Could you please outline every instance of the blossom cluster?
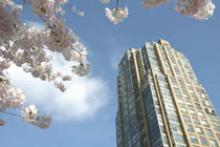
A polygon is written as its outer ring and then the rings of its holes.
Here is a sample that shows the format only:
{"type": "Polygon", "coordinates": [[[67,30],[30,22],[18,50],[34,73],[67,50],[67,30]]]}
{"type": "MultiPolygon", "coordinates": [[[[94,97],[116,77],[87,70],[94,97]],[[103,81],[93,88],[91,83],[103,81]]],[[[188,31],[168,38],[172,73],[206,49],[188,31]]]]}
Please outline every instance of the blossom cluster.
{"type": "MultiPolygon", "coordinates": [[[[215,6],[212,2],[211,0],[177,0],[176,5],[176,11],[183,15],[184,16],[190,16],[195,18],[196,19],[203,20],[207,19],[213,15],[214,13],[215,6]]],[[[167,3],[171,0],[143,0],[145,8],[149,8],[157,6],[163,4],[167,3]]]]}
{"type": "MultiPolygon", "coordinates": [[[[206,20],[214,14],[215,6],[212,2],[212,0],[176,0],[176,11],[180,13],[181,15],[186,16],[190,16],[196,19],[201,20],[206,20]]],[[[128,16],[128,9],[126,6],[124,9],[117,6],[116,4],[116,7],[112,9],[107,8],[105,9],[105,13],[110,22],[114,23],[112,24],[117,24],[121,22],[127,18],[128,16]]],[[[143,2],[144,7],[148,9],[148,8],[152,8],[169,2],[172,0],[142,0],[143,2]]],[[[107,4],[111,2],[110,0],[102,0],[100,1],[104,4],[107,4]]]]}
{"type": "MultiPolygon", "coordinates": [[[[15,65],[21,68],[27,73],[31,73],[33,77],[38,78],[44,81],[52,82],[57,88],[63,92],[66,90],[65,83],[67,81],[71,81],[74,75],[83,76],[87,75],[90,67],[86,60],[86,47],[82,44],[77,36],[73,33],[71,29],[66,27],[62,16],[65,12],[63,8],[63,5],[68,3],[68,0],[26,0],[25,3],[29,5],[36,16],[37,16],[41,19],[43,23],[42,27],[30,26],[23,22],[21,18],[23,7],[23,5],[18,4],[12,0],[0,0],[0,112],[4,112],[7,108],[16,108],[22,111],[21,117],[26,121],[31,123],[41,128],[48,128],[51,120],[50,115],[38,115],[36,106],[25,106],[25,97],[22,91],[12,86],[4,71],[12,65],[15,65]],[[67,74],[63,71],[56,71],[54,67],[51,53],[61,53],[66,61],[74,63],[70,69],[71,73],[67,74]]],[[[1,124],[3,124],[3,120],[1,120],[1,124]]]]}

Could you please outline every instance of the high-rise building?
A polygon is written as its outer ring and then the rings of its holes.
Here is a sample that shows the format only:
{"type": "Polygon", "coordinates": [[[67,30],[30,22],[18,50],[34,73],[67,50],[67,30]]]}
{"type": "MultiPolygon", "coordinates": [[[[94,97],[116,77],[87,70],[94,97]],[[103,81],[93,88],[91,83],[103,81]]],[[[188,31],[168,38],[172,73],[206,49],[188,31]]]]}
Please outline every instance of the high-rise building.
{"type": "Polygon", "coordinates": [[[183,54],[172,48],[168,42],[164,40],[159,40],[158,42],[146,43],[142,49],[129,49],[123,57],[119,65],[118,86],[118,108],[116,121],[117,143],[117,147],[201,147],[205,146],[212,147],[220,147],[220,120],[206,91],[197,79],[189,61],[183,54]]]}

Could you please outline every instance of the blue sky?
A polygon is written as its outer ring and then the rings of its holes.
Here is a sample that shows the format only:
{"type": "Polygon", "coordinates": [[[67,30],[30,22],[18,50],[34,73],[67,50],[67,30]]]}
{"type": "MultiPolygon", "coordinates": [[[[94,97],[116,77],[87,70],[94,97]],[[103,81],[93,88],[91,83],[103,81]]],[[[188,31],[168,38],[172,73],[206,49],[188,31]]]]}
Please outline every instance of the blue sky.
{"type": "MultiPolygon", "coordinates": [[[[107,96],[102,96],[105,101],[101,107],[91,115],[86,116],[82,119],[54,120],[51,127],[46,130],[41,130],[31,125],[24,123],[20,120],[6,116],[2,117],[7,120],[7,125],[0,128],[1,147],[6,147],[50,147],[116,147],[115,126],[115,118],[117,107],[116,80],[117,74],[117,69],[115,65],[127,49],[131,47],[142,47],[145,42],[149,42],[156,41],[161,38],[168,40],[172,46],[185,54],[190,60],[197,76],[199,80],[207,90],[216,108],[219,115],[220,113],[220,94],[219,90],[220,76],[220,44],[220,1],[215,0],[216,8],[215,15],[207,21],[198,21],[191,18],[182,16],[174,10],[175,4],[174,2],[149,10],[144,9],[140,1],[122,1],[121,6],[128,5],[130,12],[129,18],[122,23],[116,26],[111,24],[106,18],[104,12],[104,6],[96,0],[75,0],[74,2],[78,8],[85,11],[85,17],[80,17],[72,13],[66,14],[66,22],[81,39],[88,49],[88,59],[92,66],[90,77],[94,79],[101,79],[107,96]]],[[[32,21],[37,20],[26,10],[24,18],[32,21]]],[[[32,91],[36,85],[31,85],[25,89],[32,91]]],[[[110,7],[115,6],[110,4],[110,7]]]]}

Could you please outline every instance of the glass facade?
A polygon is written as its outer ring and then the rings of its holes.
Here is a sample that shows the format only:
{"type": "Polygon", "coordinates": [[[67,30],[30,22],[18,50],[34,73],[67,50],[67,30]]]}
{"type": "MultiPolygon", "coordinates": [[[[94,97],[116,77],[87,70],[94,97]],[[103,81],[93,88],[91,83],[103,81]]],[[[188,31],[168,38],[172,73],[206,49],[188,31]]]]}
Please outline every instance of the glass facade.
{"type": "Polygon", "coordinates": [[[189,147],[200,146],[219,147],[220,141],[220,120],[216,113],[214,108],[206,91],[198,81],[189,61],[183,54],[177,51],[170,46],[169,42],[160,39],[158,42],[146,43],[142,49],[131,49],[126,52],[119,65],[118,86],[118,109],[116,121],[117,143],[117,147],[189,147]]]}

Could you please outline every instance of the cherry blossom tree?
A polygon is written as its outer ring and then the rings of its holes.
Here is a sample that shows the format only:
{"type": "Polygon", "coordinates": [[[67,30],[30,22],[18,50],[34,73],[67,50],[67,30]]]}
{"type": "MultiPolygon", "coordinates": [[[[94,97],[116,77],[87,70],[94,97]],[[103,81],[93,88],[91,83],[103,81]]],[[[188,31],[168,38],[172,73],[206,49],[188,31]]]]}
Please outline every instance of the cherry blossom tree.
{"type": "MultiPolygon", "coordinates": [[[[50,115],[46,114],[40,114],[36,106],[34,105],[26,106],[25,101],[25,96],[21,90],[13,86],[5,73],[5,71],[13,65],[15,65],[23,69],[26,73],[31,73],[33,77],[38,78],[44,81],[52,82],[57,88],[63,92],[66,91],[65,82],[72,80],[73,75],[84,76],[88,74],[90,67],[86,60],[86,47],[82,44],[77,36],[73,33],[71,29],[65,26],[62,14],[65,13],[63,6],[68,3],[68,0],[26,0],[22,3],[29,5],[36,16],[37,15],[45,25],[42,27],[30,26],[26,24],[21,20],[21,16],[23,8],[23,4],[18,4],[12,0],[0,0],[0,113],[7,113],[7,109],[11,108],[20,110],[21,114],[17,115],[25,121],[33,124],[41,128],[48,128],[51,121],[50,115]],[[49,54],[54,52],[62,54],[66,61],[70,62],[74,62],[73,66],[69,68],[72,72],[71,74],[67,74],[63,71],[56,71],[53,67],[53,62],[51,54],[49,54]]],[[[0,126],[5,124],[4,120],[0,120],[0,126]]],[[[75,9],[74,12],[78,12],[75,9]]]]}

